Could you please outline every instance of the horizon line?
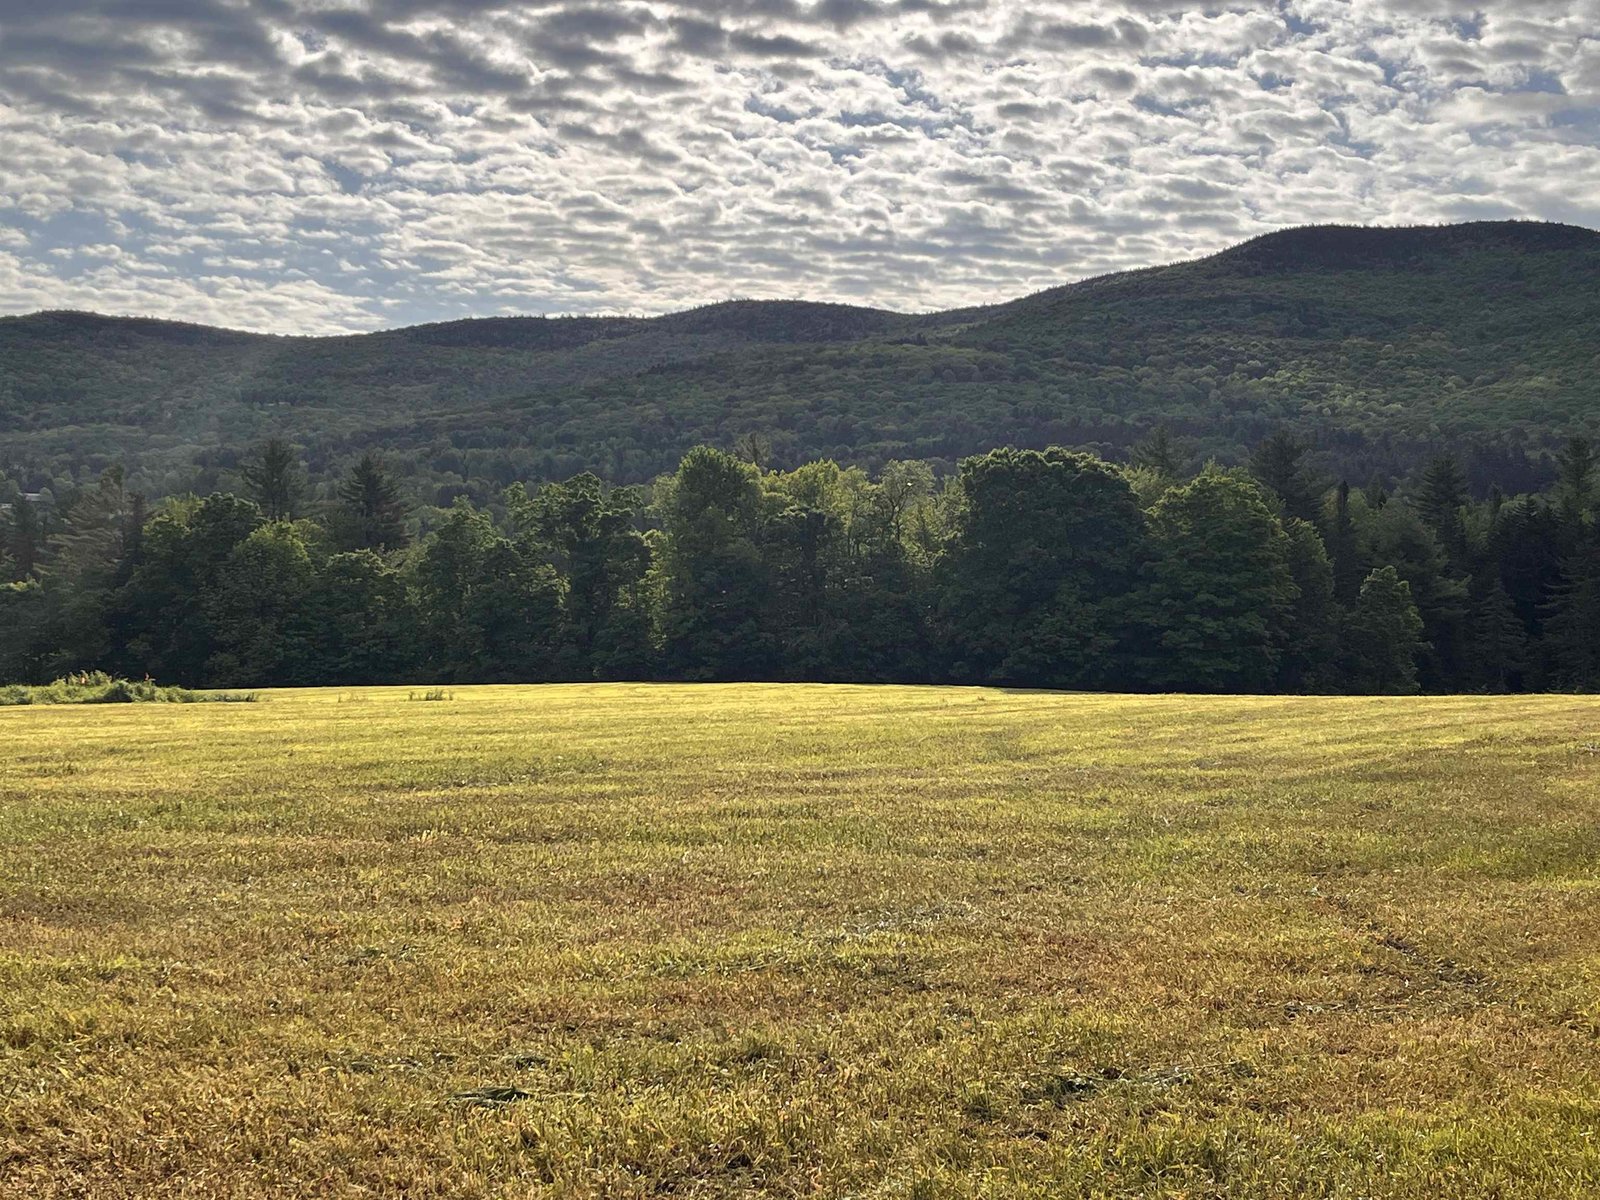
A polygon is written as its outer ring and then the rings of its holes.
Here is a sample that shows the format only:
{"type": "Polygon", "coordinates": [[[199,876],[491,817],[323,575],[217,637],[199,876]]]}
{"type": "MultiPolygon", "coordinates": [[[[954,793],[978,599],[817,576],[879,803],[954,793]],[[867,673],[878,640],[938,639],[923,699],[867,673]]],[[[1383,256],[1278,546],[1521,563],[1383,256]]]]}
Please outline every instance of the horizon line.
{"type": "Polygon", "coordinates": [[[736,304],[769,305],[787,304],[845,309],[897,318],[912,319],[997,308],[1056,291],[1120,277],[1205,261],[1273,237],[1319,230],[1353,230],[1396,233],[1494,226],[1541,226],[1582,231],[1600,237],[1600,229],[1572,222],[1520,217],[1449,222],[1385,225],[1330,222],[1283,226],[1246,238],[1205,254],[1071,279],[1026,293],[947,309],[899,310],[837,300],[810,300],[797,297],[761,298],[732,296],[652,313],[607,311],[538,313],[518,312],[465,316],[337,333],[280,333],[135,313],[69,308],[46,308],[0,314],[0,323],[52,316],[85,317],[103,320],[186,327],[255,338],[310,341],[356,338],[489,321],[613,321],[650,322],[736,304]]]}

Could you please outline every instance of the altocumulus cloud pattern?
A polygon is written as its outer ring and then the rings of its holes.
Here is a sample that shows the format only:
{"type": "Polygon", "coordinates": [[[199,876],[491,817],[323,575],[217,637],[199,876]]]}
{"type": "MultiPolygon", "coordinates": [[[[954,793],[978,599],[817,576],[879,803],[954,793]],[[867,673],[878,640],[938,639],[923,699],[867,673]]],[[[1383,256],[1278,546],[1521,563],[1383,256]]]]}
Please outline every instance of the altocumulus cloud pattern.
{"type": "Polygon", "coordinates": [[[194,0],[0,0],[0,312],[62,306],[172,317],[284,332],[333,332],[501,312],[658,312],[731,296],[832,299],[914,310],[990,301],[1083,276],[1191,256],[1282,225],[1320,222],[1412,223],[1517,216],[1600,224],[1600,0],[1241,0],[1185,9],[1157,0],[1075,3],[999,0],[194,0]]]}

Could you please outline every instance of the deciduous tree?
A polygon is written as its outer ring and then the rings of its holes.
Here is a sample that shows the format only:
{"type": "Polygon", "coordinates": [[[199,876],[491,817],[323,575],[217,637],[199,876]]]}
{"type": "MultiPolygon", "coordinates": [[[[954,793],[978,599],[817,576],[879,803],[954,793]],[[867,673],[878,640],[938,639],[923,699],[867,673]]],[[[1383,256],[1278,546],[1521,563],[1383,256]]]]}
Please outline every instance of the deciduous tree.
{"type": "Polygon", "coordinates": [[[1115,468],[1091,456],[1059,449],[1040,451],[1003,449],[963,461],[959,478],[960,499],[953,537],[941,569],[940,617],[948,642],[949,664],[957,679],[1039,686],[1087,686],[1110,683],[1125,675],[1129,617],[1128,602],[1146,554],[1146,523],[1129,483],[1115,468]]]}
{"type": "Polygon", "coordinates": [[[1421,638],[1423,626],[1409,586],[1391,565],[1373,570],[1363,583],[1356,606],[1348,625],[1344,641],[1349,656],[1348,683],[1357,692],[1383,694],[1408,694],[1418,690],[1416,657],[1425,645],[1421,638]]]}
{"type": "Polygon", "coordinates": [[[1143,608],[1147,631],[1139,658],[1146,683],[1159,688],[1211,691],[1268,691],[1274,685],[1297,593],[1290,567],[1288,539],[1256,483],[1241,474],[1212,467],[1187,484],[1166,494],[1150,513],[1154,547],[1150,583],[1143,608]]]}

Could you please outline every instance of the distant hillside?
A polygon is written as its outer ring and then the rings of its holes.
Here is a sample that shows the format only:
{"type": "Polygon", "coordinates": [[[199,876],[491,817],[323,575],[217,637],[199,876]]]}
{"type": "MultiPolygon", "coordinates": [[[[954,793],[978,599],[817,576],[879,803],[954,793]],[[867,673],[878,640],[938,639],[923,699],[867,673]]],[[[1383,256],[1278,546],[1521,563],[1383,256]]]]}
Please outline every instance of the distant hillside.
{"type": "Polygon", "coordinates": [[[616,480],[642,480],[671,467],[687,447],[757,433],[770,440],[778,463],[824,456],[876,465],[891,458],[954,458],[1004,443],[1094,445],[1113,453],[1165,423],[1198,454],[1234,458],[1271,428],[1286,423],[1318,441],[1328,465],[1353,474],[1405,464],[1438,443],[1540,446],[1563,433],[1600,426],[1600,233],[1570,226],[1517,222],[1406,229],[1315,227],[1267,235],[1205,259],[1089,280],[996,306],[914,316],[846,306],[792,302],[732,302],[658,318],[494,318],[327,339],[272,337],[172,323],[57,312],[0,319],[0,469],[32,486],[123,461],[137,485],[155,494],[207,485],[261,437],[281,433],[303,446],[314,474],[333,470],[364,448],[381,447],[431,489],[482,488],[594,469],[616,480]]]}

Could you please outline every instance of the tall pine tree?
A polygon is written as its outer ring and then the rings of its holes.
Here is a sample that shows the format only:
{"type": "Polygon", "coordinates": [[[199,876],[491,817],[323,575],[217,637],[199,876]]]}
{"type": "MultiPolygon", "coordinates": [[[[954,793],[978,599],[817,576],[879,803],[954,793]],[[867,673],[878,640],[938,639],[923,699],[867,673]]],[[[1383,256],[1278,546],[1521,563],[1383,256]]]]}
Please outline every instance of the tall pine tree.
{"type": "Polygon", "coordinates": [[[1600,537],[1590,534],[1566,560],[1561,581],[1556,590],[1545,628],[1552,659],[1552,674],[1564,685],[1600,689],[1600,537]]]}
{"type": "Polygon", "coordinates": [[[39,565],[45,538],[44,525],[35,502],[19,494],[11,509],[9,526],[6,532],[6,548],[10,561],[10,579],[25,580],[34,575],[39,565]]]}
{"type": "Polygon", "coordinates": [[[342,544],[348,549],[386,551],[403,547],[408,541],[405,525],[407,510],[398,485],[376,456],[369,453],[361,458],[338,490],[340,506],[334,522],[342,544]]]}
{"type": "Polygon", "coordinates": [[[1322,517],[1321,506],[1322,487],[1305,461],[1310,446],[1286,430],[1279,430],[1257,446],[1251,454],[1250,473],[1275,499],[1281,515],[1315,524],[1322,517]]]}
{"type": "Polygon", "coordinates": [[[1364,576],[1358,539],[1351,507],[1351,490],[1347,481],[1341,481],[1336,490],[1327,546],[1331,564],[1335,598],[1348,605],[1357,599],[1364,576]]]}
{"type": "Polygon", "coordinates": [[[1471,670],[1482,688],[1494,692],[1518,690],[1528,666],[1527,631],[1501,581],[1497,577],[1474,603],[1471,650],[1471,670]]]}
{"type": "Polygon", "coordinates": [[[284,439],[272,438],[262,445],[257,453],[240,471],[248,496],[255,501],[269,522],[293,520],[298,514],[298,507],[304,488],[301,467],[292,447],[284,439]]]}
{"type": "Polygon", "coordinates": [[[1454,454],[1444,453],[1433,458],[1424,469],[1413,496],[1414,507],[1426,526],[1432,531],[1447,555],[1451,566],[1459,569],[1465,566],[1467,559],[1466,529],[1462,511],[1470,499],[1466,477],[1454,454]]]}
{"type": "Polygon", "coordinates": [[[1567,441],[1557,456],[1558,481],[1556,491],[1558,504],[1569,521],[1581,522],[1591,513],[1597,489],[1597,477],[1600,473],[1600,466],[1593,443],[1585,437],[1573,437],[1567,441]]]}
{"type": "Polygon", "coordinates": [[[1333,569],[1321,537],[1311,523],[1291,518],[1285,524],[1289,569],[1298,593],[1289,614],[1284,650],[1279,667],[1279,686],[1287,691],[1327,690],[1337,684],[1336,658],[1338,649],[1333,569]]]}
{"type": "Polygon", "coordinates": [[[1176,482],[1182,478],[1184,463],[1188,457],[1164,423],[1157,426],[1130,449],[1129,459],[1135,465],[1154,472],[1169,482],[1176,482]]]}

